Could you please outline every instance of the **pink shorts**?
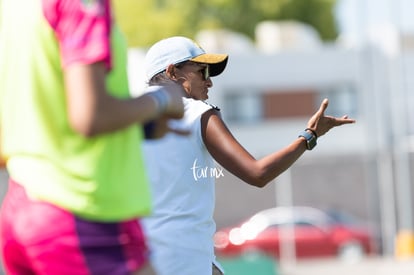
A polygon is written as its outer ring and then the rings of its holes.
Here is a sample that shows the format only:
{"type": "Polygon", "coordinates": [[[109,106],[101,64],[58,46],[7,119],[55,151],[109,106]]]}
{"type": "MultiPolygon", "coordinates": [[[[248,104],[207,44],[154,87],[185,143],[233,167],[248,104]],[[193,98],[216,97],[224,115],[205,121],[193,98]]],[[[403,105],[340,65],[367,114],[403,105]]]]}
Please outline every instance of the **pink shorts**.
{"type": "Polygon", "coordinates": [[[1,210],[1,248],[3,264],[7,274],[14,275],[38,274],[47,275],[54,274],[67,275],[99,274],[126,275],[140,269],[148,260],[148,251],[140,224],[136,219],[128,221],[113,223],[93,222],[82,219],[68,212],[48,203],[29,200],[23,187],[10,179],[8,191],[1,210]]]}

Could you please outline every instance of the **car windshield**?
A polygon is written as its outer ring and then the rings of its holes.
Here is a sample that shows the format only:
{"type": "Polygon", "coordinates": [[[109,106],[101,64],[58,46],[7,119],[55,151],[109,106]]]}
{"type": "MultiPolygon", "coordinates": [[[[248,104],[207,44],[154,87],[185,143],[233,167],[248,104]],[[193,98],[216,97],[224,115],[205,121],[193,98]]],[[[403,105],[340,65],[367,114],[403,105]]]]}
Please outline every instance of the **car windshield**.
{"type": "Polygon", "coordinates": [[[337,210],[327,210],[326,212],[332,219],[335,223],[348,224],[357,224],[358,222],[357,218],[347,213],[342,212],[337,210]]]}
{"type": "Polygon", "coordinates": [[[240,227],[240,230],[245,234],[251,237],[258,234],[268,227],[279,227],[292,225],[299,226],[313,226],[322,229],[326,228],[335,221],[328,215],[322,211],[308,207],[278,207],[276,208],[267,209],[259,212],[253,216],[240,227]]]}

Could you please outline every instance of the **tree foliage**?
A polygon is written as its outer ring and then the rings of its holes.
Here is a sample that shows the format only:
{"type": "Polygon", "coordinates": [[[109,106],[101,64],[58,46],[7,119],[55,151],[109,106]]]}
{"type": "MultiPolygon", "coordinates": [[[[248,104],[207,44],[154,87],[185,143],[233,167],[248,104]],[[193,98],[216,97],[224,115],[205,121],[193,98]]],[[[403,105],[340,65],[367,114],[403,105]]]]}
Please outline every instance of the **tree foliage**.
{"type": "Polygon", "coordinates": [[[193,37],[199,30],[224,28],[245,34],[253,38],[256,24],[265,20],[296,20],[313,26],[324,40],[330,40],[335,38],[337,34],[333,10],[336,0],[212,0],[208,1],[196,0],[115,0],[114,3],[117,20],[126,35],[130,46],[147,46],[162,38],[174,35],[182,35],[193,37]]]}

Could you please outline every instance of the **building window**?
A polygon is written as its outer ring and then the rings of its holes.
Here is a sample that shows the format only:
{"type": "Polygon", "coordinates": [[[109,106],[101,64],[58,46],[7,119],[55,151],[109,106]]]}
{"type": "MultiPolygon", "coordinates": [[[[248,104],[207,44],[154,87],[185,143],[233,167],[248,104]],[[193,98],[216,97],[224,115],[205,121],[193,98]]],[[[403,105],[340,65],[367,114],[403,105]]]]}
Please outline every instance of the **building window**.
{"type": "Polygon", "coordinates": [[[322,101],[323,98],[329,98],[329,106],[327,110],[327,114],[334,116],[340,117],[344,115],[355,118],[358,114],[358,101],[356,89],[354,85],[350,84],[341,84],[343,85],[338,85],[328,88],[321,90],[320,95],[319,101],[322,101]]]}
{"type": "Polygon", "coordinates": [[[261,120],[263,115],[262,112],[263,108],[262,107],[261,93],[255,93],[250,91],[245,93],[227,93],[225,96],[223,115],[225,119],[230,122],[243,123],[251,123],[256,122],[261,120]]]}
{"type": "Polygon", "coordinates": [[[311,89],[281,90],[279,89],[263,91],[235,92],[225,92],[223,114],[226,121],[234,123],[251,123],[269,120],[304,118],[308,118],[316,112],[324,98],[329,98],[329,106],[326,114],[334,116],[342,116],[346,114],[352,117],[356,117],[357,113],[357,94],[354,86],[344,84],[322,89],[311,89]]]}

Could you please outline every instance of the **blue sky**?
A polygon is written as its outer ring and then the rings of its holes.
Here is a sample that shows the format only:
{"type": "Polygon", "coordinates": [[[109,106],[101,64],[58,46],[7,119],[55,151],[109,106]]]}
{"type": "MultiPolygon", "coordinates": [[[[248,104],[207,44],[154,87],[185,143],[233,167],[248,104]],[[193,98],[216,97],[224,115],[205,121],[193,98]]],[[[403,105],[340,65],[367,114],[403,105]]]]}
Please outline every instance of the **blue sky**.
{"type": "Polygon", "coordinates": [[[405,32],[414,32],[414,0],[338,0],[337,13],[338,18],[341,31],[348,34],[351,33],[360,33],[364,30],[375,27],[379,27],[383,25],[391,24],[395,27],[405,32]]]}

